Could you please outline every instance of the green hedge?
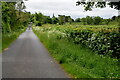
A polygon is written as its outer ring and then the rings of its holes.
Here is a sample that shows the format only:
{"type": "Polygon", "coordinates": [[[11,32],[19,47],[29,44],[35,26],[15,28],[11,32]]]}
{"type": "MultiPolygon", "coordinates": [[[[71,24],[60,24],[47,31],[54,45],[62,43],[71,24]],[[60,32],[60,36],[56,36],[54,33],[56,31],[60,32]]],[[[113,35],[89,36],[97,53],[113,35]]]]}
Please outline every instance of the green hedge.
{"type": "Polygon", "coordinates": [[[62,32],[63,33],[67,35],[60,34],[56,36],[58,36],[58,40],[59,39],[66,37],[69,39],[67,40],[73,40],[74,43],[84,45],[82,46],[87,47],[89,48],[95,52],[99,54],[106,55],[108,55],[112,57],[119,58],[120,58],[120,33],[119,31],[111,30],[113,29],[109,30],[111,29],[108,30],[106,27],[106,30],[92,31],[94,30],[85,29],[81,29],[69,27],[59,26],[54,25],[56,26],[52,27],[46,28],[41,29],[45,31],[48,30],[50,30],[62,32]]]}
{"type": "Polygon", "coordinates": [[[88,47],[94,51],[99,54],[108,55],[112,57],[120,58],[120,33],[118,32],[105,32],[101,31],[95,32],[88,30],[75,30],[71,32],[70,31],[70,35],[69,37],[73,39],[74,43],[86,45],[84,46],[88,47]]]}

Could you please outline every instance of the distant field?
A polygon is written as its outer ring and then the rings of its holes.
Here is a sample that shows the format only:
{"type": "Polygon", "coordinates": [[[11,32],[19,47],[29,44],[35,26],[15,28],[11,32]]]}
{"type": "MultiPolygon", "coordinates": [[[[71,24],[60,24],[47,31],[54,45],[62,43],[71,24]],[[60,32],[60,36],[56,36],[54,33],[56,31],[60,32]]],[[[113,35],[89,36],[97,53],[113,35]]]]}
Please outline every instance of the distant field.
{"type": "Polygon", "coordinates": [[[91,30],[95,32],[99,31],[112,32],[119,32],[120,31],[120,27],[116,24],[112,25],[81,25],[78,23],[79,24],[75,23],[70,24],[58,25],[54,24],[56,25],[50,24],[43,25],[43,27],[58,27],[65,28],[69,28],[77,30],[91,30]]]}

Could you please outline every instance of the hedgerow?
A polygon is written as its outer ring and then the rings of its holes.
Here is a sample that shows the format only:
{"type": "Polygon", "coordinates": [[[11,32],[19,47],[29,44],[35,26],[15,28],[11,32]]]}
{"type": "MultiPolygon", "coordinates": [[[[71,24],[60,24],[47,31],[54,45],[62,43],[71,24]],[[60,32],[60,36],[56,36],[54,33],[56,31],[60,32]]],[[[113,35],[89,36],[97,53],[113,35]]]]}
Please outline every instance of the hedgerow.
{"type": "Polygon", "coordinates": [[[43,28],[42,26],[40,30],[47,31],[45,30],[50,31],[52,31],[58,33],[57,35],[56,35],[58,39],[64,38],[65,36],[68,40],[72,40],[75,44],[80,44],[84,46],[84,47],[88,47],[89,48],[98,54],[105,55],[117,58],[120,58],[120,33],[116,28],[116,32],[114,29],[108,29],[110,30],[106,29],[105,30],[99,29],[97,32],[95,27],[95,29],[91,28],[93,29],[76,28],[69,26],[65,26],[67,27],[63,26],[55,25],[52,27],[45,27],[43,28]]]}
{"type": "Polygon", "coordinates": [[[91,49],[97,53],[99,54],[108,55],[112,57],[119,58],[120,58],[120,33],[118,32],[107,32],[101,31],[95,32],[88,30],[75,30],[71,32],[70,31],[70,35],[69,37],[73,39],[74,43],[79,44],[85,45],[87,47],[91,49]]]}

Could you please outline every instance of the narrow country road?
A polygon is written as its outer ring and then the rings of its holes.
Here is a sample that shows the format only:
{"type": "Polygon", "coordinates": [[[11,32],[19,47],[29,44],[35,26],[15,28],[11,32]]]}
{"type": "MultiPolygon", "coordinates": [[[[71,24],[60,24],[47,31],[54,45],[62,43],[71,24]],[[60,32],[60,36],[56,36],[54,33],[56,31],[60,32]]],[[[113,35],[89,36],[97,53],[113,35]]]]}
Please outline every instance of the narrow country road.
{"type": "Polygon", "coordinates": [[[33,32],[32,30],[26,30],[25,32],[21,34],[17,40],[12,43],[12,45],[7,49],[9,50],[4,51],[2,55],[2,74],[3,78],[68,78],[68,76],[59,65],[60,64],[58,64],[52,59],[47,50],[39,40],[33,32]]]}

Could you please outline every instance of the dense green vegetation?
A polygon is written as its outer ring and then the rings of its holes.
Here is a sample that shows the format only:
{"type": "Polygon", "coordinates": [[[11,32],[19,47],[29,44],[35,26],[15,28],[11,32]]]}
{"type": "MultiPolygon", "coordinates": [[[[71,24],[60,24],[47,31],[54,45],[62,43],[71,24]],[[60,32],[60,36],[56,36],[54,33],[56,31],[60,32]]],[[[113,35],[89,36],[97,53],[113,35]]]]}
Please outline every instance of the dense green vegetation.
{"type": "Polygon", "coordinates": [[[30,19],[29,20],[30,14],[31,13],[21,11],[16,9],[16,7],[17,7],[15,2],[2,2],[2,50],[3,50],[9,46],[11,42],[13,42],[24,30],[25,32],[25,30],[30,19]]]}
{"type": "MultiPolygon", "coordinates": [[[[74,28],[75,24],[73,25],[65,24],[67,25],[44,25],[41,27],[33,27],[33,29],[35,33],[38,37],[44,44],[48,49],[49,50],[51,55],[64,67],[66,71],[70,73],[73,77],[80,78],[116,78],[120,77],[119,66],[119,59],[114,58],[110,58],[110,56],[100,55],[96,54],[96,52],[95,52],[90,49],[85,44],[83,47],[83,44],[75,44],[76,42],[75,38],[73,38],[73,36],[78,38],[87,38],[81,40],[83,41],[89,38],[86,35],[86,33],[89,33],[89,30],[83,29],[82,30],[82,31],[76,31],[77,28],[74,28]],[[82,32],[82,36],[78,35],[74,35],[76,32],[80,34],[82,32]],[[75,33],[70,33],[73,32],[75,33]]],[[[90,33],[95,36],[94,37],[94,38],[96,38],[95,34],[90,33]]],[[[99,43],[102,45],[103,40],[99,43]]],[[[81,43],[83,43],[79,41],[79,40],[77,41],[81,43]]],[[[105,35],[104,38],[106,38],[105,35]]],[[[95,39],[93,41],[95,42],[95,39]]],[[[93,38],[93,36],[91,37],[93,38]]],[[[91,41],[90,43],[92,43],[91,41]]]]}
{"type": "Polygon", "coordinates": [[[58,24],[62,25],[68,22],[70,23],[74,21],[70,16],[61,15],[57,15],[60,17],[55,17],[53,13],[53,17],[51,18],[50,16],[46,16],[41,13],[34,13],[36,14],[32,14],[31,17],[31,22],[32,22],[37,26],[41,26],[43,24],[49,24],[47,23],[52,24],[58,24]]]}
{"type": "MultiPolygon", "coordinates": [[[[64,33],[65,33],[68,38],[68,39],[72,39],[74,43],[79,44],[81,44],[89,48],[95,52],[99,54],[108,55],[112,57],[119,58],[120,58],[120,42],[119,44],[120,38],[120,34],[118,30],[118,28],[113,29],[111,28],[106,29],[105,27],[105,31],[103,28],[97,28],[95,29],[91,27],[89,28],[85,28],[87,29],[81,28],[64,28],[60,30],[59,28],[59,30],[64,33]]],[[[61,38],[63,37],[61,36],[60,36],[61,38]]]]}
{"type": "MultiPolygon", "coordinates": [[[[87,25],[87,27],[79,25],[69,25],[65,24],[67,25],[62,26],[62,28],[59,28],[60,25],[56,26],[54,26],[57,30],[64,33],[65,35],[66,33],[66,37],[71,40],[72,39],[74,43],[79,44],[81,44],[89,48],[98,54],[108,55],[112,57],[119,58],[120,58],[120,45],[119,40],[120,42],[120,36],[119,27],[113,27],[113,26],[108,28],[108,26],[104,27],[106,26],[100,27],[102,26],[91,27],[93,26],[89,27],[87,25]]],[[[61,35],[58,37],[62,38],[63,37],[64,39],[64,34],[63,36],[61,35]]],[[[52,28],[48,29],[51,30],[51,29],[52,28]]]]}
{"type": "MultiPolygon", "coordinates": [[[[113,16],[113,17],[108,19],[104,19],[98,16],[92,16],[94,17],[87,16],[83,18],[79,18],[75,19],[75,21],[70,17],[63,15],[59,15],[59,17],[53,17],[56,18],[56,23],[49,23],[49,25],[43,25],[44,23],[41,25],[36,25],[40,27],[33,27],[33,29],[35,33],[48,49],[55,59],[64,67],[66,71],[72,75],[73,77],[82,78],[116,78],[120,77],[119,65],[120,65],[119,61],[120,55],[120,28],[119,24],[120,16],[113,16]]],[[[53,18],[50,19],[53,20],[53,18]]]]}
{"type": "Polygon", "coordinates": [[[66,24],[74,24],[75,23],[83,25],[111,25],[113,22],[114,25],[112,26],[116,25],[116,26],[120,25],[119,23],[120,19],[120,16],[113,16],[113,17],[108,19],[104,19],[98,16],[87,16],[83,18],[79,18],[75,19],[75,20],[70,17],[72,16],[58,15],[58,17],[55,17],[53,13],[53,17],[43,15],[43,14],[39,12],[39,13],[32,14],[30,20],[32,22],[37,26],[42,26],[44,24],[57,24],[61,25],[66,24]]]}
{"type": "Polygon", "coordinates": [[[25,12],[19,12],[19,11],[15,9],[15,5],[16,3],[11,2],[13,3],[8,2],[10,3],[6,2],[2,2],[2,30],[3,34],[6,33],[15,32],[13,31],[17,30],[25,28],[23,27],[26,26],[29,21],[29,13],[25,12]]]}

